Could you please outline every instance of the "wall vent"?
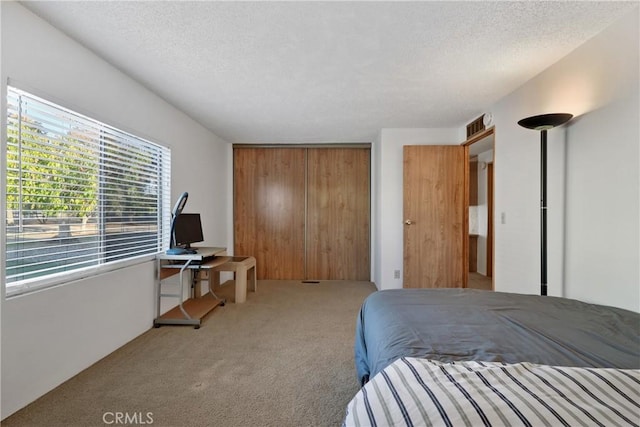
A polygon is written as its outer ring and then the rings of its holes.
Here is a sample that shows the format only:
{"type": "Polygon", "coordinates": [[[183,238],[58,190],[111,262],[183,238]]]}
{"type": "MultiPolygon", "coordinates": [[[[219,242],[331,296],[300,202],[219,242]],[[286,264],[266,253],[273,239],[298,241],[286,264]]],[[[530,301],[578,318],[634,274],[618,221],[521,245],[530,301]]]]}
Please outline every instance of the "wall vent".
{"type": "Polygon", "coordinates": [[[467,125],[467,139],[468,139],[474,135],[485,130],[485,126],[483,121],[484,115],[483,113],[483,115],[479,117],[467,125]]]}

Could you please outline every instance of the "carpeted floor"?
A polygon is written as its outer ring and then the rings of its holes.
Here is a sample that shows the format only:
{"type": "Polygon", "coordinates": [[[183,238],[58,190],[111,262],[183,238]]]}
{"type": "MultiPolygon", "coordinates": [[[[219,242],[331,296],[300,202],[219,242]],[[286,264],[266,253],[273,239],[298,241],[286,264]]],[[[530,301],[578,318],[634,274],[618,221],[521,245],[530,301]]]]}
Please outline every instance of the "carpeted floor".
{"type": "MultiPolygon", "coordinates": [[[[368,282],[323,281],[318,284],[303,284],[298,281],[259,281],[257,293],[248,292],[247,303],[237,305],[232,303],[216,308],[205,320],[200,329],[178,326],[164,326],[147,332],[22,410],[2,421],[2,426],[97,426],[125,424],[116,422],[117,412],[129,417],[129,424],[150,424],[154,426],[231,426],[235,427],[288,426],[339,426],[347,404],[359,388],[354,367],[353,346],[356,320],[361,303],[376,287],[368,282]]],[[[232,299],[233,285],[223,287],[221,293],[232,299]]]]}

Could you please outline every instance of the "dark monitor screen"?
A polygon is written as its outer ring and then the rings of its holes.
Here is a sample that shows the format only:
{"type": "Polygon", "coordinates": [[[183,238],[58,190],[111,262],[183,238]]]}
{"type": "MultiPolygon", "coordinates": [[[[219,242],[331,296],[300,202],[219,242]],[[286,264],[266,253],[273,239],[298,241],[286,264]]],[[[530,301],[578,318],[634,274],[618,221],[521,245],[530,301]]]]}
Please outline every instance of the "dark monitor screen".
{"type": "Polygon", "coordinates": [[[189,248],[191,243],[202,242],[204,239],[201,223],[200,214],[194,213],[180,213],[176,219],[174,232],[176,245],[180,246],[184,245],[184,247],[189,248]]]}

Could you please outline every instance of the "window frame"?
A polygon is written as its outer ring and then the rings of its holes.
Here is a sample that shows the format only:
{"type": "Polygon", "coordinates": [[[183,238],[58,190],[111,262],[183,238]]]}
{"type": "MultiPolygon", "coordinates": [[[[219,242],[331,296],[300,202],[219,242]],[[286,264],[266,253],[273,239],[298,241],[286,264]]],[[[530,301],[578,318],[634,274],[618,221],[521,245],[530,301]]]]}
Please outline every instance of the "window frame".
{"type": "MultiPolygon", "coordinates": [[[[171,148],[142,136],[88,115],[77,108],[69,108],[67,103],[61,102],[49,96],[42,96],[36,91],[19,86],[8,80],[3,86],[3,94],[0,106],[3,113],[0,125],[2,154],[3,158],[0,183],[3,208],[0,216],[3,226],[0,236],[0,244],[2,253],[1,274],[1,290],[4,300],[94,277],[107,273],[154,260],[157,254],[165,250],[169,245],[169,233],[171,216],[170,207],[171,167],[172,155],[171,148]],[[158,186],[154,195],[156,208],[158,212],[155,224],[158,230],[158,236],[155,248],[150,249],[155,251],[113,260],[106,261],[109,255],[107,251],[98,253],[96,257],[98,264],[84,267],[76,267],[66,271],[51,273],[40,276],[7,282],[8,229],[7,216],[8,155],[9,151],[8,131],[9,127],[9,105],[8,101],[11,91],[20,93],[87,120],[102,129],[109,130],[108,134],[116,133],[128,137],[127,141],[135,140],[136,145],[141,143],[146,147],[152,147],[158,159],[157,168],[158,179],[153,183],[158,186]]],[[[103,221],[107,210],[99,209],[97,214],[100,218],[97,224],[98,231],[97,238],[102,242],[106,240],[106,230],[103,221]]],[[[102,180],[105,163],[100,155],[97,175],[102,180]]],[[[101,129],[99,136],[101,144],[105,133],[101,129]]],[[[100,191],[95,199],[100,204],[100,191]]],[[[119,148],[127,144],[118,144],[119,148]]]]}

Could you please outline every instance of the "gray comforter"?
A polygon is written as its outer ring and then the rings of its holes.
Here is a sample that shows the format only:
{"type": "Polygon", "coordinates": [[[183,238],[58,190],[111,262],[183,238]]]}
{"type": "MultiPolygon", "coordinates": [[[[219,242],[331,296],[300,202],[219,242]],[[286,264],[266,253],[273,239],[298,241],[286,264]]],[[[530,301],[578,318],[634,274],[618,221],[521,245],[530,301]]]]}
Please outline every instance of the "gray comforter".
{"type": "Polygon", "coordinates": [[[564,298],[460,289],[401,289],[379,291],[369,296],[363,304],[357,323],[355,353],[357,374],[362,384],[401,356],[421,357],[439,361],[493,361],[511,363],[526,362],[558,366],[640,369],[640,314],[622,309],[585,303],[564,298]]]}

